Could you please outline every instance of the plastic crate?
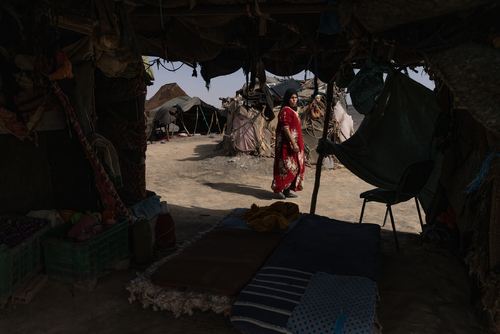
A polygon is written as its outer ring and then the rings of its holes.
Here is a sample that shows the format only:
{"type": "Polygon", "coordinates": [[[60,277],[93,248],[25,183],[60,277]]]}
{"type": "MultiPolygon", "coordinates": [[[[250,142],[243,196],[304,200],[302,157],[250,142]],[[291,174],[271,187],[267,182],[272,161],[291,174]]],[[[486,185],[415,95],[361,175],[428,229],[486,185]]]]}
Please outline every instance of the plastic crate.
{"type": "Polygon", "coordinates": [[[72,223],[67,223],[53,229],[42,237],[46,273],[50,278],[69,283],[85,283],[95,279],[106,269],[111,267],[129,254],[129,220],[126,218],[119,218],[117,225],[95,236],[84,242],[76,242],[66,238],[66,234],[72,226],[72,223]]]}
{"type": "MultiPolygon", "coordinates": [[[[5,299],[11,296],[14,290],[30,278],[35,273],[43,267],[43,260],[41,242],[41,238],[50,228],[50,221],[43,219],[47,222],[44,226],[17,245],[11,248],[4,244],[0,244],[0,299],[5,299]]],[[[33,220],[33,218],[28,218],[23,216],[15,217],[13,216],[10,218],[19,219],[23,221],[33,220]]]]}

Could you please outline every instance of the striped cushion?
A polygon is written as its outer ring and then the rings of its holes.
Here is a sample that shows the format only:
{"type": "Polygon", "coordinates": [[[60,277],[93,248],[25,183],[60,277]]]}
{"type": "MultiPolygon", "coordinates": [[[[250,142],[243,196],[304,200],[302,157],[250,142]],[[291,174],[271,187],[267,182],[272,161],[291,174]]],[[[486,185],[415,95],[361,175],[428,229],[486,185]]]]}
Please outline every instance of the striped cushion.
{"type": "Polygon", "coordinates": [[[313,275],[312,273],[292,269],[273,267],[263,267],[259,273],[241,292],[233,306],[231,314],[231,320],[235,328],[240,331],[246,333],[260,333],[264,334],[281,333],[289,333],[286,327],[290,316],[302,297],[309,281],[313,275]]]}

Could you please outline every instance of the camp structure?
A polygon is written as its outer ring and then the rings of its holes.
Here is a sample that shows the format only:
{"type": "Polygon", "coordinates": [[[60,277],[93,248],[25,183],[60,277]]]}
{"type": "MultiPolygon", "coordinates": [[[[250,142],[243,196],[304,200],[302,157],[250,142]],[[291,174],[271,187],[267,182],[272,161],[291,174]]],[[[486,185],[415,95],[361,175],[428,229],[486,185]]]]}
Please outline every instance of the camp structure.
{"type": "MultiPolygon", "coordinates": [[[[336,157],[355,174],[375,186],[396,189],[407,164],[429,159],[435,162],[430,187],[426,187],[424,213],[427,235],[441,237],[465,264],[477,291],[473,302],[486,332],[500,333],[500,209],[500,87],[497,83],[500,76],[500,2],[490,0],[337,0],[256,0],[186,0],[164,1],[142,0],[73,0],[61,1],[5,0],[0,3],[0,63],[1,87],[0,110],[0,212],[24,215],[30,210],[58,210],[102,212],[136,223],[128,208],[147,199],[145,162],[147,149],[145,109],[146,90],[152,79],[147,69],[162,66],[164,62],[181,62],[193,69],[193,75],[200,75],[210,88],[211,79],[243,70],[248,77],[250,92],[258,79],[264,84],[266,71],[277,76],[294,76],[306,69],[327,85],[327,97],[334,82],[339,87],[347,87],[355,110],[365,116],[362,126],[371,136],[361,135],[361,130],[334,148],[336,157]],[[406,72],[422,66],[436,85],[435,91],[426,90],[406,78],[406,72]],[[378,155],[371,148],[376,145],[378,155]]],[[[284,273],[261,272],[262,276],[275,277],[284,273]]],[[[332,259],[342,258],[344,253],[332,254],[332,259]]],[[[268,248],[274,248],[273,240],[268,240],[268,248]]],[[[109,259],[108,252],[98,259],[109,259]]],[[[453,280],[453,273],[442,280],[453,280]]],[[[298,277],[299,282],[310,278],[298,277]]]]}
{"type": "Polygon", "coordinates": [[[180,114],[179,108],[177,107],[179,103],[182,103],[191,99],[189,96],[184,96],[175,97],[165,102],[160,106],[153,109],[149,110],[147,118],[147,126],[146,135],[148,140],[156,140],[161,139],[167,136],[169,131],[178,130],[179,128],[174,126],[180,114]]]}
{"type": "Polygon", "coordinates": [[[269,90],[265,85],[261,88],[257,86],[251,89],[245,84],[241,89],[237,91],[235,98],[221,98],[222,102],[222,108],[227,116],[227,121],[224,126],[223,137],[222,141],[217,146],[218,149],[223,149],[226,155],[250,154],[270,157],[274,155],[274,134],[277,122],[276,113],[274,106],[274,100],[269,90]]]}
{"type": "Polygon", "coordinates": [[[170,108],[167,113],[166,109],[190,98],[176,82],[163,85],[149,100],[146,100],[145,110],[146,116],[146,137],[151,140],[155,137],[164,137],[166,132],[163,130],[167,129],[163,125],[172,123],[169,115],[175,115],[170,108]],[[163,108],[161,114],[157,115],[158,111],[163,108]]]}
{"type": "Polygon", "coordinates": [[[163,105],[168,102],[178,97],[184,97],[188,96],[180,86],[176,83],[169,83],[162,86],[158,90],[150,99],[146,100],[145,110],[147,115],[150,116],[149,114],[151,110],[156,110],[163,105]]]}
{"type": "Polygon", "coordinates": [[[189,134],[201,133],[209,135],[216,132],[219,133],[223,130],[221,128],[225,121],[224,114],[220,112],[218,108],[206,103],[197,97],[193,97],[176,105],[176,107],[179,112],[179,117],[177,121],[177,124],[181,123],[185,131],[189,134]]]}
{"type": "MultiPolygon", "coordinates": [[[[236,92],[235,98],[220,98],[223,102],[222,108],[227,114],[227,123],[224,128],[224,136],[218,148],[223,148],[226,155],[250,154],[270,157],[274,156],[275,138],[275,132],[283,96],[287,89],[292,88],[298,92],[298,113],[300,117],[307,163],[313,165],[317,163],[318,154],[316,152],[317,141],[322,136],[326,105],[325,84],[318,80],[315,83],[313,79],[305,81],[290,79],[282,79],[267,77],[262,89],[257,81],[253,90],[247,90],[246,84],[236,92]]],[[[354,133],[352,117],[346,113],[345,93],[338,88],[335,95],[335,101],[329,122],[327,139],[340,143],[349,138],[354,133]]],[[[328,155],[326,165],[333,167],[333,157],[328,155]]]]}

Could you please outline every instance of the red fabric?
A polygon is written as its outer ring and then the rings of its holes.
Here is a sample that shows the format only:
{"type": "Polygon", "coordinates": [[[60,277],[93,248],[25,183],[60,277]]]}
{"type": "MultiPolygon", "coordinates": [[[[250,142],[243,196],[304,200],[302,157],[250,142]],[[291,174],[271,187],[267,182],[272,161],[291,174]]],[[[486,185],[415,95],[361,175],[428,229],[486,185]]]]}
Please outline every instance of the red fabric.
{"type": "Polygon", "coordinates": [[[437,221],[442,223],[446,225],[451,230],[455,228],[456,222],[456,215],[454,210],[452,206],[449,204],[446,212],[443,212],[437,217],[437,221]]]}
{"type": "Polygon", "coordinates": [[[65,112],[78,135],[79,140],[93,169],[98,192],[100,193],[103,204],[106,210],[110,210],[115,212],[120,216],[131,218],[129,211],[127,210],[108,177],[102,165],[96,156],[93,150],[85,136],[79,124],[73,108],[67,96],[63,93],[58,84],[54,79],[49,79],[54,92],[60,101],[63,107],[65,112]]]}
{"type": "Polygon", "coordinates": [[[304,148],[300,121],[297,114],[289,107],[284,107],[280,113],[278,123],[276,130],[275,158],[274,169],[274,178],[271,189],[277,194],[288,188],[294,191],[299,191],[303,189],[305,165],[304,152],[304,148]],[[294,153],[292,145],[285,133],[286,127],[290,130],[293,140],[296,142],[300,149],[298,153],[294,153]]]}

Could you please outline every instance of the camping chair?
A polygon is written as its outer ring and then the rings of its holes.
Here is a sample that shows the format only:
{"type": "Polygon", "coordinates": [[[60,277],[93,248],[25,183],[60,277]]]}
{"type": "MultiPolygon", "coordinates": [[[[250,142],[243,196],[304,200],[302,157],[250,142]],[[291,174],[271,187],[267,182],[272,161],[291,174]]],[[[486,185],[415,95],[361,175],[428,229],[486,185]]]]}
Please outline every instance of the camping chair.
{"type": "Polygon", "coordinates": [[[359,222],[362,223],[362,220],[366,203],[372,201],[387,204],[387,209],[385,215],[383,226],[385,226],[388,212],[389,213],[392,225],[397,250],[399,250],[399,245],[393,216],[391,206],[400,203],[410,200],[415,197],[415,201],[422,229],[423,229],[423,224],[417,196],[425,185],[434,167],[434,162],[431,160],[427,160],[409,165],[402,175],[396,190],[391,190],[379,188],[364,192],[360,194],[360,198],[364,199],[359,222]]]}

